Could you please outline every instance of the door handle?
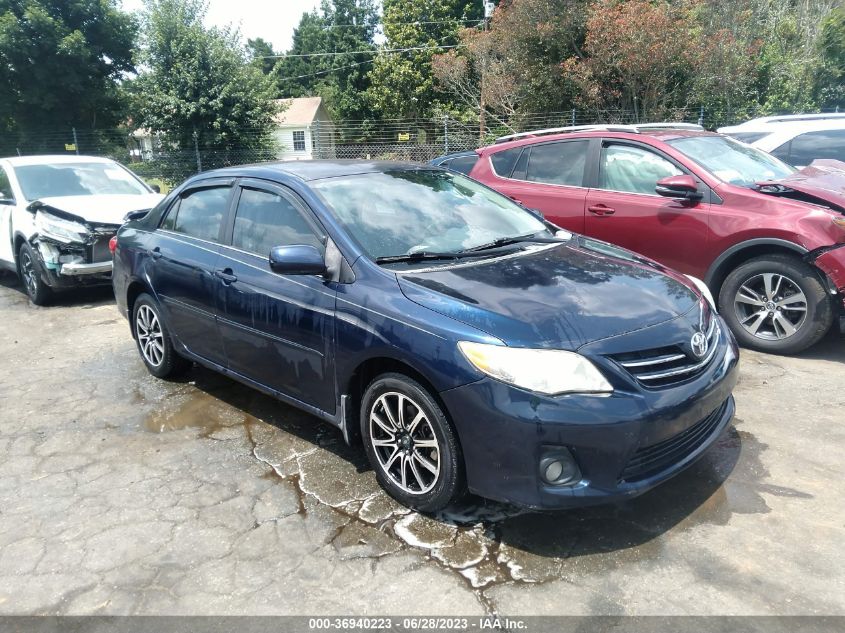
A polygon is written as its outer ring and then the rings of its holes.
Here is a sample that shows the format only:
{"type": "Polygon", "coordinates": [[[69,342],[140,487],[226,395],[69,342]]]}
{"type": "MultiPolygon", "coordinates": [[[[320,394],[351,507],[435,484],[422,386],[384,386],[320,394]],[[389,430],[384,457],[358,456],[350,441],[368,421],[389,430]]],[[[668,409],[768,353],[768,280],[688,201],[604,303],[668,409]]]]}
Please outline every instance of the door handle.
{"type": "Polygon", "coordinates": [[[156,247],[149,251],[148,250],[149,255],[155,260],[159,259],[163,256],[161,252],[160,247],[156,247]]]}
{"type": "Polygon", "coordinates": [[[222,270],[215,270],[214,275],[222,281],[224,285],[229,285],[237,281],[237,276],[233,272],[231,268],[227,268],[222,270]]]}
{"type": "Polygon", "coordinates": [[[588,211],[593,214],[600,217],[612,215],[615,213],[615,209],[606,206],[602,204],[599,204],[588,207],[588,211]]]}

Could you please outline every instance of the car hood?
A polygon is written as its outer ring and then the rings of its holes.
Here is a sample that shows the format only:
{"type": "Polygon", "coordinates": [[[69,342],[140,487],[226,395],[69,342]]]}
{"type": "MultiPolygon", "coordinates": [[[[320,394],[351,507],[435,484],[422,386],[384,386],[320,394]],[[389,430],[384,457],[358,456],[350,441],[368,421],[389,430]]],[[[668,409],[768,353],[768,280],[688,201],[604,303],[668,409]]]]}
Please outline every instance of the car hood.
{"type": "Polygon", "coordinates": [[[409,299],[425,307],[477,328],[513,346],[526,347],[547,347],[573,350],[587,343],[652,326],[675,318],[699,304],[700,296],[681,275],[667,270],[655,263],[608,244],[577,236],[567,244],[551,246],[532,246],[526,251],[493,259],[398,273],[399,286],[409,299]]]}
{"type": "Polygon", "coordinates": [[[40,199],[29,205],[30,209],[35,210],[46,207],[62,212],[87,223],[119,225],[123,223],[128,212],[147,210],[153,208],[165,196],[155,193],[136,195],[102,195],[50,197],[40,199]]]}
{"type": "Polygon", "coordinates": [[[758,190],[764,193],[796,198],[820,204],[831,206],[841,211],[845,211],[845,162],[829,159],[815,161],[810,165],[785,178],[777,180],[757,183],[758,190]],[[798,192],[804,196],[795,196],[784,190],[784,187],[794,192],[798,192]]]}

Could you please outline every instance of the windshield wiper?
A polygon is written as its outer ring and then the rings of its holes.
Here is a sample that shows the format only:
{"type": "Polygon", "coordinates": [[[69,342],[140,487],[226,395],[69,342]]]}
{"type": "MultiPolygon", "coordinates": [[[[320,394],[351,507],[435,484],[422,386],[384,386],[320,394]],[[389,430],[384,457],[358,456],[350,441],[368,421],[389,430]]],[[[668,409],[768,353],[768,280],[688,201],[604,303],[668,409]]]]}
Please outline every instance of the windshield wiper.
{"type": "Polygon", "coordinates": [[[452,252],[439,252],[420,251],[407,254],[376,257],[376,264],[405,262],[412,262],[430,260],[459,259],[480,256],[480,254],[468,251],[452,252]]]}
{"type": "Polygon", "coordinates": [[[526,235],[499,238],[493,241],[474,247],[459,252],[462,253],[469,253],[488,250],[502,247],[514,244],[527,242],[536,243],[562,243],[569,240],[556,237],[540,237],[534,233],[526,235]]]}

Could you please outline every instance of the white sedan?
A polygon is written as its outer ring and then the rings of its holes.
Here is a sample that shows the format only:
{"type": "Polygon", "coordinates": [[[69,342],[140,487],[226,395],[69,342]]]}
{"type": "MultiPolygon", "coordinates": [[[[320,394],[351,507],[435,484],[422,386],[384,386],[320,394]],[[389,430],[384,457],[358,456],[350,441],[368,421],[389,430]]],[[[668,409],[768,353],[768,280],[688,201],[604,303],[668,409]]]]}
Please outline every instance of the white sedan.
{"type": "Polygon", "coordinates": [[[115,161],[103,158],[71,155],[0,158],[0,267],[18,273],[31,300],[38,305],[46,304],[55,290],[95,284],[110,284],[112,261],[108,243],[129,214],[146,211],[155,206],[162,197],[133,173],[115,161]]]}

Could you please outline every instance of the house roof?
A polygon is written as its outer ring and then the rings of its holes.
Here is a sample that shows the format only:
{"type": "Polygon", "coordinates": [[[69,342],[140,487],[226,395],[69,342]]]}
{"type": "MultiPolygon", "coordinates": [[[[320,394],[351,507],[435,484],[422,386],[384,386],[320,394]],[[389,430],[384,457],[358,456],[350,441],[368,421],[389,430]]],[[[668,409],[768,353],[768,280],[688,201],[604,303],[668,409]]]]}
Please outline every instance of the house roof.
{"type": "Polygon", "coordinates": [[[277,103],[286,107],[282,113],[275,115],[275,120],[278,125],[287,126],[305,126],[310,124],[315,120],[322,101],[321,97],[301,97],[303,98],[280,99],[276,100],[277,103]]]}

